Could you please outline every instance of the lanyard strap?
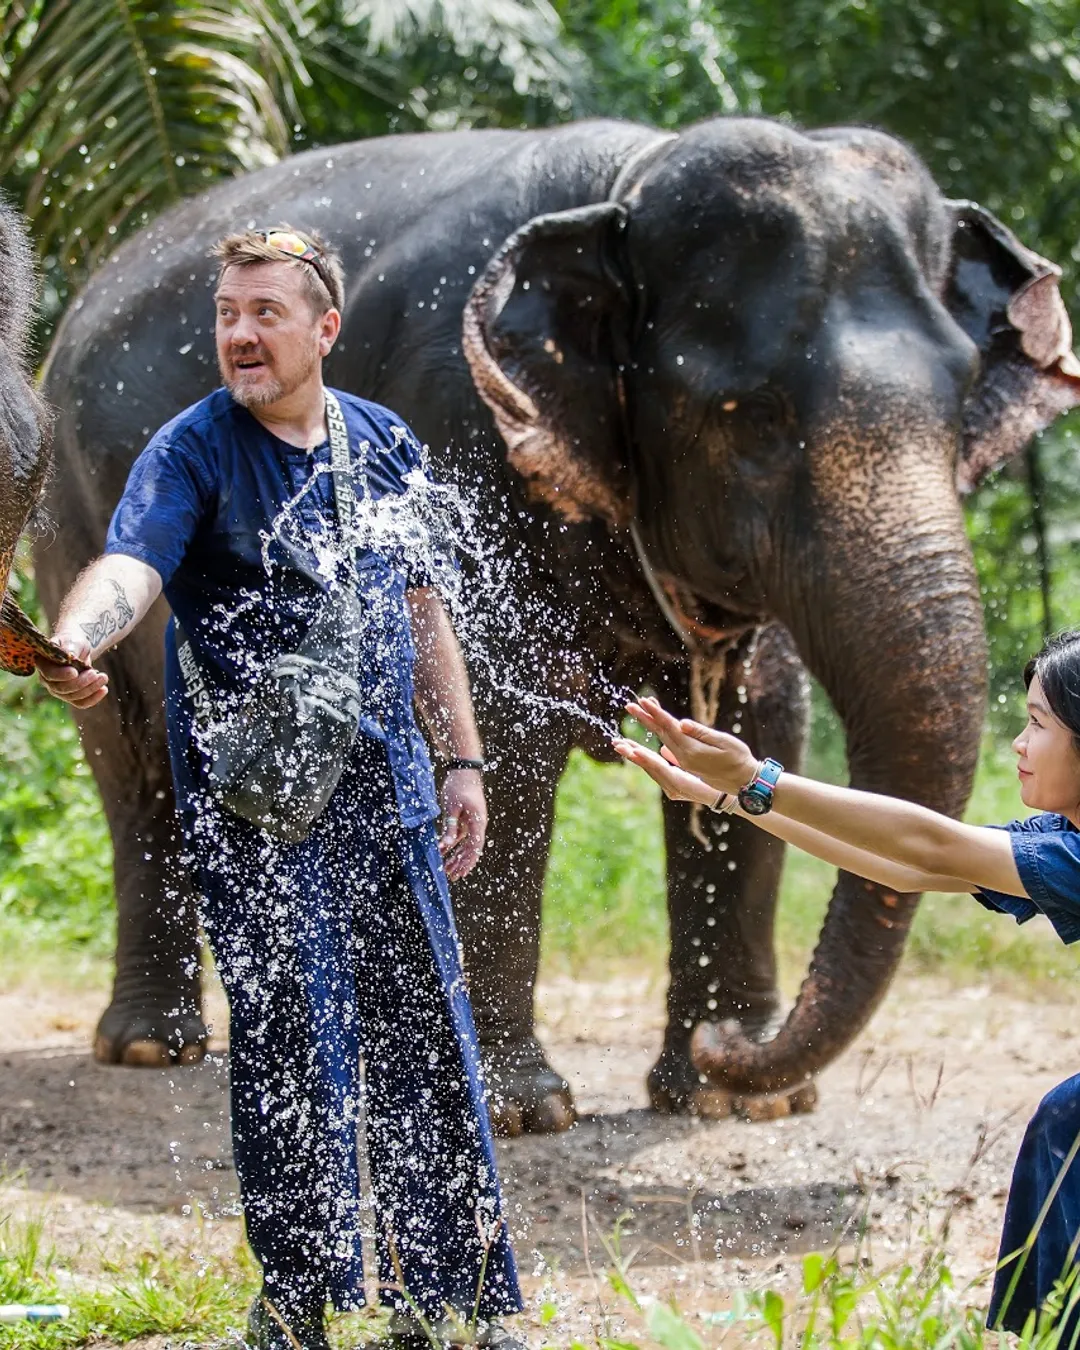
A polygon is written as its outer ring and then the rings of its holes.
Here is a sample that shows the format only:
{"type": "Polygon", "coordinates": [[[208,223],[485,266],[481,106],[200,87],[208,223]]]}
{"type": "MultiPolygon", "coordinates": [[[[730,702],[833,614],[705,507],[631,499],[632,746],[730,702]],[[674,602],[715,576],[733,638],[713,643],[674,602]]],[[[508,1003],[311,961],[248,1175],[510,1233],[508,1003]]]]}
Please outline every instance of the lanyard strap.
{"type": "Polygon", "coordinates": [[[350,540],[355,513],[355,499],[348,442],[348,431],[339,400],[331,390],[325,389],[325,407],[330,447],[330,458],[338,523],[347,552],[351,568],[355,569],[354,548],[350,540]]]}

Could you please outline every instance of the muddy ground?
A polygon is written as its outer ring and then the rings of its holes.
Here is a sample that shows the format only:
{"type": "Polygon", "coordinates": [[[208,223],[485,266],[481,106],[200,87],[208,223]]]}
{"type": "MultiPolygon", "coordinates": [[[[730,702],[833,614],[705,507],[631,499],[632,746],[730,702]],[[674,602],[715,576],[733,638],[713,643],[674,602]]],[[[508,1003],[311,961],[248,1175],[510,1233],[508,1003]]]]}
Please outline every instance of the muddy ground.
{"type": "MultiPolygon", "coordinates": [[[[643,1080],[661,1041],[663,989],[661,980],[630,976],[603,981],[551,978],[542,987],[543,1039],[575,1090],[582,1120],[565,1136],[500,1141],[500,1155],[521,1265],[534,1309],[555,1290],[560,1341],[595,1327],[606,1254],[603,1244],[621,1214],[634,1287],[645,1296],[673,1297],[695,1317],[728,1307],[734,1286],[794,1280],[800,1252],[828,1246],[861,1215],[877,1265],[917,1249],[950,1218],[949,1257],[961,1291],[991,1266],[1013,1157],[1026,1120],[1044,1091],[1080,1067],[1080,1028],[1076,1004],[1046,1004],[903,977],[856,1046],[821,1077],[817,1112],[756,1124],[733,1118],[707,1122],[659,1117],[647,1111],[643,1080]]],[[[24,990],[0,995],[0,1163],[6,1176],[0,1212],[48,1209],[48,1233],[63,1254],[121,1253],[155,1243],[209,1249],[236,1241],[235,1180],[229,1156],[224,1045],[199,1068],[153,1071],[99,1067],[86,1053],[101,994],[24,990]]],[[[975,1283],[962,1296],[979,1305],[987,1285],[975,1283]]]]}

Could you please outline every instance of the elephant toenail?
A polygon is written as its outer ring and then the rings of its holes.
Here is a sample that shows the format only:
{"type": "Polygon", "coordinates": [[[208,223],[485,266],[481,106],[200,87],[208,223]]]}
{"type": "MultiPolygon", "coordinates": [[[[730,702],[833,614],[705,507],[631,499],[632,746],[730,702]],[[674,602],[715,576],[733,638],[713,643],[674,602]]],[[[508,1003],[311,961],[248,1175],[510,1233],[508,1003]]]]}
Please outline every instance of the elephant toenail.
{"type": "Polygon", "coordinates": [[[153,1068],[167,1068],[171,1061],[168,1047],[164,1042],[146,1039],[138,1039],[130,1042],[122,1052],[121,1063],[130,1067],[153,1068]]]}

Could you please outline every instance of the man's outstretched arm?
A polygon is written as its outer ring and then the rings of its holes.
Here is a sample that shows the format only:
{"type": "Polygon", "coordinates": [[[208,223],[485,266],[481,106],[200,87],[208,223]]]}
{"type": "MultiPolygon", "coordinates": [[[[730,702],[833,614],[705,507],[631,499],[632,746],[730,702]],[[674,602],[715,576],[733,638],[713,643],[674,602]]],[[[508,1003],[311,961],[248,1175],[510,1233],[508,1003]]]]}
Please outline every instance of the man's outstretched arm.
{"type": "MultiPolygon", "coordinates": [[[[154,568],[130,556],[117,553],[99,557],[80,574],[62,604],[53,640],[67,651],[92,665],[94,660],[125,637],[142,619],[162,590],[162,579],[154,568]]],[[[42,681],[52,694],[79,709],[93,707],[107,695],[108,679],[104,673],[93,669],[80,673],[76,669],[39,661],[38,668],[42,681]]]]}
{"type": "MultiPolygon", "coordinates": [[[[408,592],[416,657],[415,678],[417,702],[425,722],[440,751],[451,758],[482,759],[482,746],[474,717],[466,666],[452,624],[437,590],[418,587],[408,592]]],[[[464,876],[475,866],[483,847],[487,824],[487,810],[481,774],[472,768],[448,771],[441,798],[444,818],[440,846],[447,876],[452,882],[464,876]]]]}

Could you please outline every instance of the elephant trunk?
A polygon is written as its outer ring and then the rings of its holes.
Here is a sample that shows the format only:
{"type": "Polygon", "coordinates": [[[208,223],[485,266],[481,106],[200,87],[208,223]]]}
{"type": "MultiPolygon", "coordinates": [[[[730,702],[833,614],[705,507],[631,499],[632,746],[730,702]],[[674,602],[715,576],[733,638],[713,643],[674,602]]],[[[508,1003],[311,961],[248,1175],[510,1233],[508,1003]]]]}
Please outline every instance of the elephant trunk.
{"type": "Polygon", "coordinates": [[[47,408],[32,386],[18,359],[13,358],[0,339],[0,602],[5,595],[14,561],[18,540],[40,496],[48,464],[51,422],[47,408]]]}
{"type": "Polygon", "coordinates": [[[0,273],[0,602],[6,594],[17,541],[38,498],[47,466],[51,421],[45,405],[33,387],[29,374],[28,345],[37,287],[32,251],[24,222],[0,195],[0,249],[5,261],[0,273]]]}
{"type": "Polygon", "coordinates": [[[0,345],[0,602],[6,593],[19,538],[36,504],[41,491],[48,460],[48,439],[49,420],[45,408],[16,363],[4,359],[6,354],[0,345]]]}
{"type": "Polygon", "coordinates": [[[48,463],[51,423],[48,410],[32,386],[19,360],[13,357],[0,338],[0,671],[25,676],[33,672],[36,655],[53,661],[62,655],[35,627],[8,592],[18,540],[40,497],[48,463]]]}
{"type": "MultiPolygon", "coordinates": [[[[905,557],[892,556],[879,534],[872,551],[862,542],[849,558],[835,531],[823,567],[803,570],[813,581],[782,616],[812,673],[823,683],[845,727],[852,787],[911,799],[952,815],[964,810],[976,763],[986,695],[986,655],[982,613],[972,561],[955,495],[945,486],[937,508],[891,533],[905,540],[905,557]]],[[[717,1085],[742,1092],[779,1092],[809,1080],[847,1047],[875,1011],[897,966],[919,898],[841,872],[807,974],[788,1018],[773,1039],[758,1044],[726,1026],[703,1024],[696,1029],[692,1051],[697,1068],[717,1085]]],[[[890,493],[894,510],[906,497],[890,493]]]]}

